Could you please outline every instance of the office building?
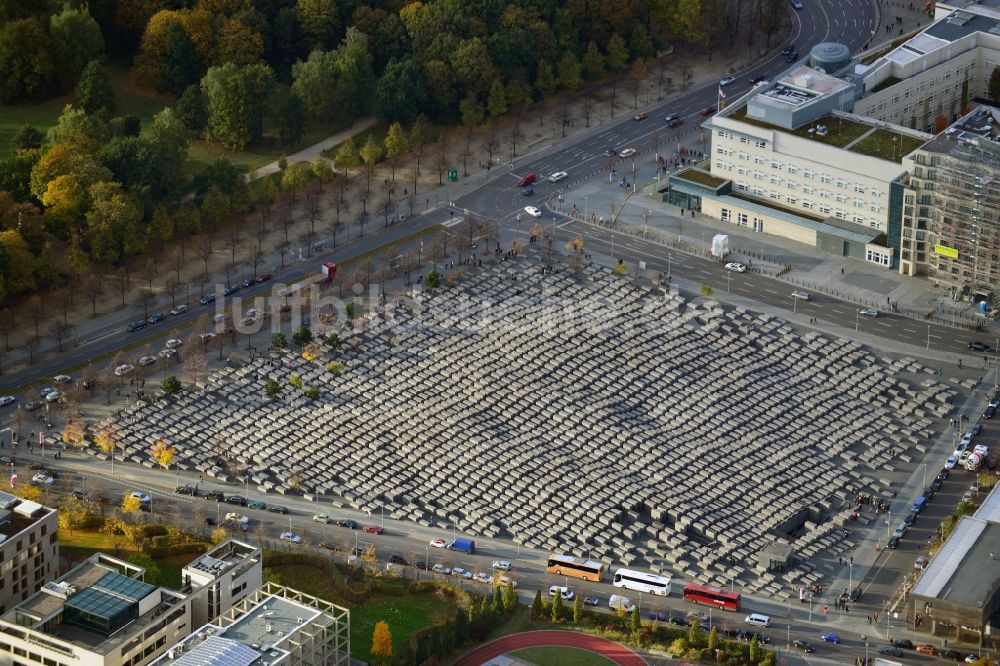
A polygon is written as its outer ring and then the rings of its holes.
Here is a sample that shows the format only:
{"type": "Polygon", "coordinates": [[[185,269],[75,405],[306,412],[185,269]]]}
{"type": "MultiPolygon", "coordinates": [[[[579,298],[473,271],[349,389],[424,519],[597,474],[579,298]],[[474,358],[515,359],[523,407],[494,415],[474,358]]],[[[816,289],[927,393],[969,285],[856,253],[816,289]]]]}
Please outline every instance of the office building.
{"type": "Polygon", "coordinates": [[[0,491],[0,614],[34,593],[46,582],[53,580],[57,574],[59,550],[57,539],[58,526],[57,511],[35,502],[28,501],[0,491]]]}
{"type": "Polygon", "coordinates": [[[0,663],[41,664],[48,666],[144,666],[163,654],[168,647],[188,636],[196,625],[195,618],[217,619],[252,592],[248,587],[261,581],[260,550],[238,542],[226,541],[184,568],[185,583],[181,590],[173,590],[146,582],[144,568],[104,554],[96,554],[55,581],[46,583],[41,589],[0,616],[0,663]]]}
{"type": "Polygon", "coordinates": [[[202,627],[169,649],[165,655],[155,662],[155,666],[201,666],[205,664],[225,664],[229,666],[330,666],[350,664],[350,610],[292,589],[269,583],[234,606],[213,623],[202,627]]]}

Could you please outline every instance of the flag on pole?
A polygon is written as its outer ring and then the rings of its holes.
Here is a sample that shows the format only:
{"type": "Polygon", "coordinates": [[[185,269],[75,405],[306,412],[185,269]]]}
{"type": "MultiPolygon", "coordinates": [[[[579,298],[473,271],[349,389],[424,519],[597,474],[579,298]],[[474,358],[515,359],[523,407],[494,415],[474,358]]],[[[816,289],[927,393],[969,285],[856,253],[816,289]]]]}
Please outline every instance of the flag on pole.
{"type": "Polygon", "coordinates": [[[16,472],[12,472],[10,478],[10,485],[12,488],[16,487],[18,476],[16,472]]]}

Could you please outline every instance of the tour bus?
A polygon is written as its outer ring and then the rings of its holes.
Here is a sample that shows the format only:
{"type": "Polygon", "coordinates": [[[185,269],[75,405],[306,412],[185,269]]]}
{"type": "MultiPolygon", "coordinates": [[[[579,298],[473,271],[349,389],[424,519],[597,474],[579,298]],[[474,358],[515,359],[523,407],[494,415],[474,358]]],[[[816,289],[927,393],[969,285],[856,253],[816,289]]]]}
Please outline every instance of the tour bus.
{"type": "Polygon", "coordinates": [[[737,611],[740,609],[741,601],[741,597],[740,593],[730,592],[719,588],[689,584],[684,586],[683,591],[683,598],[694,603],[708,605],[726,610],[737,611]]]}
{"type": "Polygon", "coordinates": [[[669,596],[671,585],[670,577],[659,575],[625,569],[620,569],[615,572],[612,585],[642,592],[655,594],[663,596],[669,596]]]}
{"type": "Polygon", "coordinates": [[[556,574],[581,578],[586,581],[593,581],[598,582],[602,580],[605,567],[603,563],[570,556],[562,554],[553,554],[548,557],[547,572],[556,574]]]}

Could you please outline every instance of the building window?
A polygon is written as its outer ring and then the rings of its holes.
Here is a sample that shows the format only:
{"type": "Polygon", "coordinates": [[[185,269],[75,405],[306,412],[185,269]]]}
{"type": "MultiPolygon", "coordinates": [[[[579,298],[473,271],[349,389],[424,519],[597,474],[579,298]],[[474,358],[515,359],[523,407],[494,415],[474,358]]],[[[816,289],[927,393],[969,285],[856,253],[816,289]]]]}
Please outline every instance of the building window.
{"type": "Polygon", "coordinates": [[[776,169],[779,170],[782,168],[782,164],[780,161],[776,160],[771,160],[771,161],[770,165],[772,169],[776,169]]]}
{"type": "Polygon", "coordinates": [[[763,173],[759,171],[755,171],[754,174],[754,179],[759,181],[764,179],[764,175],[763,173]]]}
{"type": "Polygon", "coordinates": [[[866,257],[867,261],[881,265],[888,268],[891,264],[891,255],[871,249],[866,249],[866,257]]]}
{"type": "Polygon", "coordinates": [[[857,193],[861,193],[861,194],[865,193],[866,189],[862,184],[855,183],[854,186],[854,191],[857,193]]]}
{"type": "Polygon", "coordinates": [[[744,166],[739,166],[737,170],[739,175],[743,176],[747,176],[749,172],[748,168],[744,166]]]}
{"type": "Polygon", "coordinates": [[[820,175],[820,182],[826,184],[828,184],[832,182],[832,178],[829,174],[825,174],[825,173],[820,175]]]}
{"type": "Polygon", "coordinates": [[[722,221],[727,222],[731,222],[731,213],[730,209],[726,208],[722,208],[720,212],[720,217],[722,221]]]}
{"type": "Polygon", "coordinates": [[[863,224],[864,222],[864,217],[860,215],[856,214],[852,214],[851,221],[856,224],[863,224]]]}
{"type": "Polygon", "coordinates": [[[820,203],[819,208],[820,213],[825,214],[829,214],[831,210],[830,206],[826,204],[821,204],[820,203]]]}
{"type": "Polygon", "coordinates": [[[740,143],[745,144],[749,144],[749,137],[745,136],[741,136],[740,139],[740,143]]]}
{"type": "Polygon", "coordinates": [[[842,189],[846,189],[847,187],[847,181],[843,179],[837,179],[837,187],[842,189]]]}
{"type": "Polygon", "coordinates": [[[846,220],[847,218],[846,212],[841,209],[837,209],[835,213],[835,217],[842,220],[846,220]]]}
{"type": "Polygon", "coordinates": [[[749,160],[749,154],[743,151],[739,151],[739,159],[744,160],[749,160]]]}
{"type": "Polygon", "coordinates": [[[814,178],[814,174],[813,170],[807,168],[803,170],[803,176],[808,179],[814,178]]]}
{"type": "Polygon", "coordinates": [[[738,214],[737,222],[738,220],[738,225],[743,226],[748,226],[748,217],[746,213],[741,213],[738,214]]]}
{"type": "Polygon", "coordinates": [[[803,208],[808,210],[812,210],[814,206],[814,203],[810,200],[803,200],[802,202],[802,206],[803,208]]]}
{"type": "Polygon", "coordinates": [[[798,189],[798,183],[795,181],[787,181],[786,184],[787,189],[794,191],[798,189]]]}
{"type": "Polygon", "coordinates": [[[737,185],[737,189],[741,191],[748,191],[748,187],[747,183],[742,181],[739,181],[735,184],[737,185]]]}
{"type": "Polygon", "coordinates": [[[845,203],[847,202],[847,198],[845,195],[838,193],[835,198],[836,198],[837,203],[845,203]]]}
{"type": "Polygon", "coordinates": [[[765,162],[765,158],[760,156],[755,156],[754,161],[755,165],[763,165],[765,162]]]}
{"type": "Polygon", "coordinates": [[[789,166],[788,164],[787,170],[790,175],[798,175],[800,170],[799,167],[790,164],[789,166]]]}
{"type": "Polygon", "coordinates": [[[853,204],[855,208],[864,208],[864,200],[857,198],[853,199],[853,204]]]}
{"type": "Polygon", "coordinates": [[[755,141],[755,147],[758,148],[764,148],[766,147],[766,143],[764,140],[758,139],[756,140],[755,141]]]}
{"type": "Polygon", "coordinates": [[[797,203],[797,198],[793,196],[787,196],[786,198],[786,202],[791,205],[796,205],[797,203]]]}
{"type": "Polygon", "coordinates": [[[803,186],[803,192],[806,194],[813,194],[814,192],[814,187],[811,185],[807,184],[803,186]]]}
{"type": "Polygon", "coordinates": [[[781,194],[778,190],[774,190],[770,192],[770,197],[775,200],[780,200],[781,198],[781,194]]]}
{"type": "Polygon", "coordinates": [[[781,181],[780,177],[776,175],[771,175],[770,180],[771,184],[775,185],[779,185],[781,181]]]}

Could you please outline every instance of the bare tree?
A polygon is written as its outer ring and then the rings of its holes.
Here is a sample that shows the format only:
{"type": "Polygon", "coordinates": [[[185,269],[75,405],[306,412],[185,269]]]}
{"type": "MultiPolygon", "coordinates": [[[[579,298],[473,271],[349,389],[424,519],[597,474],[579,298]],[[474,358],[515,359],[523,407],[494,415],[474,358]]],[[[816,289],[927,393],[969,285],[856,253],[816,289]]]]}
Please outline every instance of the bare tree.
{"type": "Polygon", "coordinates": [[[45,305],[40,295],[36,294],[30,297],[27,304],[29,318],[33,324],[35,337],[40,337],[39,327],[41,322],[45,317],[45,305]]]}
{"type": "Polygon", "coordinates": [[[197,385],[201,375],[207,371],[208,363],[203,344],[196,336],[191,336],[198,342],[192,345],[187,349],[186,358],[184,365],[184,376],[191,381],[192,385],[197,385]]]}
{"type": "Polygon", "coordinates": [[[34,356],[41,344],[41,338],[36,335],[28,337],[25,343],[25,348],[29,355],[29,364],[34,363],[34,356]]]}
{"type": "Polygon", "coordinates": [[[571,103],[568,95],[563,95],[557,115],[557,119],[561,127],[561,136],[566,137],[566,129],[569,124],[571,117],[571,103]]]}
{"type": "Polygon", "coordinates": [[[147,258],[143,264],[143,276],[146,282],[147,288],[150,292],[154,292],[153,281],[158,273],[158,262],[153,258],[147,258]]]}
{"type": "Polygon", "coordinates": [[[384,226],[387,227],[389,226],[389,214],[392,210],[392,202],[390,197],[387,192],[382,198],[380,202],[379,207],[382,211],[384,219],[384,226]]]}
{"type": "Polygon", "coordinates": [[[149,319],[149,305],[153,302],[154,296],[153,292],[147,288],[143,287],[136,296],[135,303],[135,307],[143,312],[143,319],[149,319]]]}
{"type": "Polygon", "coordinates": [[[491,118],[489,122],[489,129],[486,138],[485,146],[488,154],[488,165],[493,166],[493,153],[497,150],[499,142],[497,136],[498,124],[496,118],[491,118]]]}
{"type": "Polygon", "coordinates": [[[203,263],[203,271],[200,290],[200,294],[204,297],[204,286],[209,282],[209,265],[212,253],[212,247],[210,235],[206,234],[199,239],[198,248],[198,254],[203,263]]]}
{"type": "Polygon", "coordinates": [[[107,405],[111,405],[111,393],[117,389],[123,382],[123,375],[120,376],[115,374],[115,369],[124,364],[124,355],[119,351],[114,357],[112,361],[105,369],[99,383],[105,391],[107,405]]]}
{"type": "Polygon", "coordinates": [[[512,162],[516,156],[516,148],[518,143],[523,137],[523,133],[521,132],[520,125],[522,118],[520,112],[515,115],[513,123],[507,135],[507,139],[511,150],[510,157],[512,162]]]}
{"type": "Polygon", "coordinates": [[[443,184],[443,178],[447,167],[448,133],[443,131],[434,154],[434,167],[438,174],[439,186],[443,184]]]}
{"type": "Polygon", "coordinates": [[[336,247],[337,235],[342,225],[341,218],[341,214],[347,203],[342,191],[338,191],[333,194],[331,204],[334,210],[335,214],[331,219],[331,231],[333,246],[336,247]]]}
{"type": "Polygon", "coordinates": [[[582,102],[583,104],[583,110],[585,121],[586,127],[590,128],[590,121],[593,108],[594,104],[594,100],[592,96],[588,94],[584,95],[582,102]]]}
{"type": "Polygon", "coordinates": [[[238,249],[241,247],[242,243],[240,236],[239,225],[234,225],[230,228],[230,232],[227,240],[231,251],[231,256],[230,260],[233,265],[237,264],[236,254],[238,249]]]}
{"type": "Polygon", "coordinates": [[[63,342],[70,333],[73,328],[66,322],[58,319],[50,323],[49,330],[52,335],[56,338],[59,352],[63,352],[63,342]]]}
{"type": "Polygon", "coordinates": [[[12,312],[7,308],[3,308],[0,312],[0,335],[2,335],[4,339],[4,347],[7,351],[11,350],[9,337],[15,328],[15,323],[12,312]]]}
{"type": "Polygon", "coordinates": [[[126,299],[131,283],[130,276],[126,268],[123,266],[116,272],[115,287],[121,298],[121,306],[126,307],[126,299]]]}
{"type": "Polygon", "coordinates": [[[363,211],[359,215],[357,221],[359,229],[360,236],[364,237],[364,226],[367,221],[368,215],[367,211],[363,211]]]}

